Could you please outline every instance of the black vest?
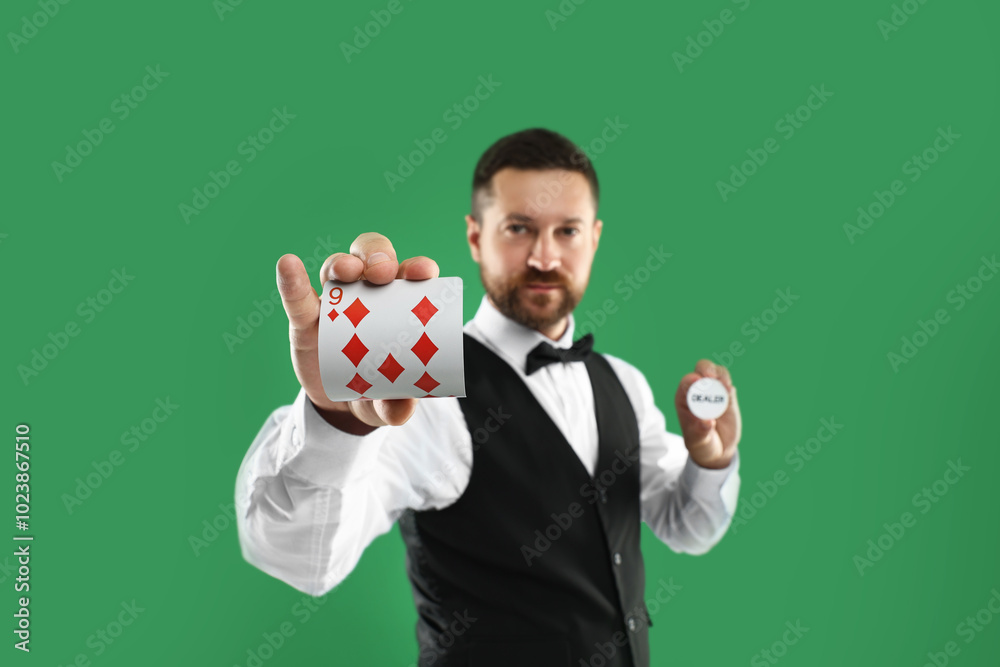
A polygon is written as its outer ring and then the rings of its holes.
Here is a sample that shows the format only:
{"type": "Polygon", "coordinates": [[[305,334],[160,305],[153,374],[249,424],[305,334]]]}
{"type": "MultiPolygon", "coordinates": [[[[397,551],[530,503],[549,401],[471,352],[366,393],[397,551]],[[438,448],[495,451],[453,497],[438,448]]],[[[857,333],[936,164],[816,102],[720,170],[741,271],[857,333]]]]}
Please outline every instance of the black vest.
{"type": "Polygon", "coordinates": [[[467,396],[459,400],[473,443],[472,469],[467,488],[456,502],[442,510],[406,511],[398,521],[407,549],[406,561],[418,614],[419,667],[569,667],[594,664],[609,667],[649,667],[648,627],[651,623],[644,601],[645,572],[640,547],[640,478],[638,426],[630,401],[608,361],[594,352],[585,363],[593,389],[599,440],[599,458],[593,479],[574,450],[513,369],[472,336],[463,336],[467,396]]]}

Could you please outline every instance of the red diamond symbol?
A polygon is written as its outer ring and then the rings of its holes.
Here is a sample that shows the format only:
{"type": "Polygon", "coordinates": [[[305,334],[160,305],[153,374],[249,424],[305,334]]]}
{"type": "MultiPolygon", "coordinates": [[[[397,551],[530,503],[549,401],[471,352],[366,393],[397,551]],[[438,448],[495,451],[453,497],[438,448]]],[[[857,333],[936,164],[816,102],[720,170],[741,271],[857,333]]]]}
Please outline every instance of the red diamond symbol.
{"type": "Polygon", "coordinates": [[[329,320],[333,321],[337,318],[338,314],[338,312],[334,309],[332,309],[328,314],[329,320]]]}
{"type": "Polygon", "coordinates": [[[390,353],[384,362],[378,369],[380,373],[392,382],[394,382],[403,371],[404,369],[394,358],[390,353]]]}
{"type": "Polygon", "coordinates": [[[435,380],[425,371],[422,376],[413,385],[429,393],[440,384],[440,383],[435,380]]]}
{"type": "Polygon", "coordinates": [[[357,367],[369,350],[361,341],[355,333],[348,343],[342,350],[343,352],[353,364],[357,367]]]}
{"type": "Polygon", "coordinates": [[[420,302],[410,311],[414,313],[424,326],[426,326],[428,322],[439,309],[432,304],[428,298],[425,295],[420,302]]]}
{"type": "Polygon", "coordinates": [[[411,349],[425,366],[429,361],[439,349],[430,339],[425,332],[411,349]]]}
{"type": "Polygon", "coordinates": [[[353,378],[346,386],[348,388],[356,392],[360,395],[372,387],[372,384],[368,382],[357,373],[353,378]]]}
{"type": "Polygon", "coordinates": [[[347,308],[345,309],[344,313],[351,321],[356,328],[366,315],[370,312],[358,298],[347,308]]]}

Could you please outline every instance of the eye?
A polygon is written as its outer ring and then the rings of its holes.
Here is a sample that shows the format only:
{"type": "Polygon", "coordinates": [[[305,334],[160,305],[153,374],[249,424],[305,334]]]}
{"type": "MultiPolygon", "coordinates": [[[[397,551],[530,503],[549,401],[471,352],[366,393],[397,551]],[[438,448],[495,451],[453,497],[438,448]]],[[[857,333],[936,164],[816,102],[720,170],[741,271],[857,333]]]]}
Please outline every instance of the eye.
{"type": "Polygon", "coordinates": [[[580,232],[580,228],[573,226],[575,227],[566,227],[561,229],[564,235],[570,237],[578,235],[580,232]]]}
{"type": "Polygon", "coordinates": [[[515,223],[511,223],[507,228],[510,233],[517,235],[519,235],[527,231],[527,226],[523,224],[515,223]]]}

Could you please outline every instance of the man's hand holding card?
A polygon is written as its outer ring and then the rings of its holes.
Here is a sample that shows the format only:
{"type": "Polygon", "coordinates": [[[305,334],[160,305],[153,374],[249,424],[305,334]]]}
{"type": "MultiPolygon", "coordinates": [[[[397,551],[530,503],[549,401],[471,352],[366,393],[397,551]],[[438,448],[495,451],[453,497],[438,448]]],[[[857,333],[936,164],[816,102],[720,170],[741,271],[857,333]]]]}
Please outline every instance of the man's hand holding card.
{"type": "Polygon", "coordinates": [[[414,412],[418,396],[464,396],[464,372],[462,348],[462,287],[460,278],[439,278],[439,266],[430,258],[419,256],[399,262],[391,242],[379,233],[364,233],[351,244],[350,253],[335,253],[325,261],[319,273],[325,292],[317,296],[302,262],[295,255],[284,255],[277,263],[277,284],[290,325],[291,355],[295,372],[310,401],[327,422],[350,433],[365,434],[380,426],[404,424],[414,412]]]}

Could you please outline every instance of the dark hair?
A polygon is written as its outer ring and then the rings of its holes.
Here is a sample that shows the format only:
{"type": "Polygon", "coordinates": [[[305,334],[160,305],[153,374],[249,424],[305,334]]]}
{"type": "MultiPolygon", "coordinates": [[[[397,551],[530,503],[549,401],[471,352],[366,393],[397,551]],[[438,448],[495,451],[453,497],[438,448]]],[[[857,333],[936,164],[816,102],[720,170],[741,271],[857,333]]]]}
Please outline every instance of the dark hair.
{"type": "Polygon", "coordinates": [[[582,173],[589,183],[596,211],[599,199],[599,190],[597,176],[590,160],[584,152],[565,136],[544,128],[531,128],[502,137],[489,147],[479,159],[473,174],[471,205],[471,217],[481,222],[482,198],[492,196],[492,178],[499,171],[507,167],[526,170],[533,169],[563,169],[582,173]]]}

